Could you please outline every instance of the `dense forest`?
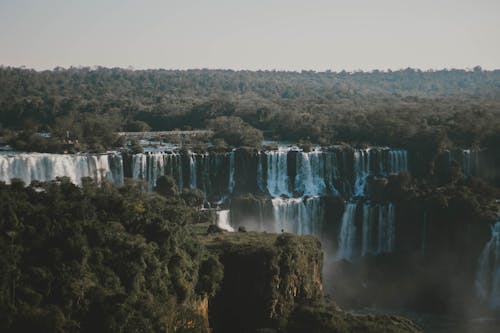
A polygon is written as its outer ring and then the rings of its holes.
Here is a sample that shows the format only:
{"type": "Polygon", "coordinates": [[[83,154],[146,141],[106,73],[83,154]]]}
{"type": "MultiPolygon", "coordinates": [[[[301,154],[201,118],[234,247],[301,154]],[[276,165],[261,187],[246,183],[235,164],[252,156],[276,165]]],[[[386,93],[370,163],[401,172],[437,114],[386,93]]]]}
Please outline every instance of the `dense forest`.
{"type": "Polygon", "coordinates": [[[248,137],[228,139],[234,145],[257,145],[261,137],[254,129],[263,131],[266,137],[272,139],[311,142],[326,145],[341,142],[411,147],[425,140],[434,147],[497,147],[500,139],[500,70],[485,71],[478,67],[468,71],[460,70],[422,71],[411,69],[397,71],[349,72],[301,72],[202,70],[130,70],[115,68],[73,68],[39,72],[20,68],[1,67],[0,72],[0,116],[4,137],[11,138],[9,142],[19,149],[38,150],[61,150],[32,136],[34,132],[51,132],[53,141],[59,142],[70,139],[79,142],[82,150],[101,150],[122,144],[112,132],[122,130],[131,131],[239,127],[241,132],[250,131],[248,137]],[[24,130],[13,135],[10,130],[24,130]]]}
{"type": "Polygon", "coordinates": [[[21,182],[14,180],[10,186],[0,182],[0,254],[0,307],[2,315],[0,330],[6,332],[146,332],[171,331],[176,327],[183,327],[186,321],[196,320],[195,304],[216,291],[223,274],[222,265],[193,236],[188,227],[196,221],[200,222],[200,212],[197,208],[196,193],[179,194],[166,185],[157,189],[162,195],[143,192],[140,182],[118,187],[106,183],[99,186],[90,178],[84,179],[82,188],[72,184],[68,178],[61,178],[48,183],[34,182],[27,187],[21,182]]]}

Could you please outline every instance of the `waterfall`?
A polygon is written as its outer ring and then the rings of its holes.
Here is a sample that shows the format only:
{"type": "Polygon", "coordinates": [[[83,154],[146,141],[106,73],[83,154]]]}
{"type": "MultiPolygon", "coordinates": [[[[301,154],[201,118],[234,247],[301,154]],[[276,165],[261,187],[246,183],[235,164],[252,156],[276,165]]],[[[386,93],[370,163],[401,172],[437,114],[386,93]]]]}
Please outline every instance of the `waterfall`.
{"type": "Polygon", "coordinates": [[[480,163],[480,155],[481,151],[477,150],[467,149],[455,149],[447,152],[448,156],[448,162],[450,166],[452,161],[454,161],[461,165],[462,171],[465,178],[472,176],[486,176],[481,174],[480,163]]]}
{"type": "Polygon", "coordinates": [[[166,175],[170,176],[177,181],[177,186],[179,191],[182,191],[183,187],[183,177],[182,158],[180,154],[176,153],[169,153],[164,155],[165,163],[165,169],[166,175]]]}
{"type": "Polygon", "coordinates": [[[354,152],[354,173],[355,177],[354,190],[354,196],[365,196],[365,190],[367,178],[370,173],[370,149],[360,150],[362,149],[356,149],[354,152]]]}
{"type": "Polygon", "coordinates": [[[216,212],[217,218],[216,223],[218,227],[227,231],[233,232],[234,228],[230,225],[230,210],[220,210],[216,212]]]}
{"type": "Polygon", "coordinates": [[[262,193],[265,193],[264,177],[263,172],[263,159],[262,157],[263,153],[261,152],[258,153],[257,172],[257,185],[259,189],[262,193]]]}
{"type": "Polygon", "coordinates": [[[476,277],[476,289],[480,298],[492,309],[500,309],[500,221],[491,227],[491,238],[485,246],[479,260],[479,265],[476,277]]]}
{"type": "Polygon", "coordinates": [[[465,177],[467,178],[471,176],[479,176],[480,172],[479,167],[480,169],[479,158],[480,152],[476,150],[475,150],[466,149],[462,150],[462,165],[464,176],[465,177]]]}
{"type": "Polygon", "coordinates": [[[273,231],[278,232],[284,231],[302,235],[311,234],[320,235],[321,231],[321,225],[322,213],[320,207],[320,197],[288,198],[277,197],[272,199],[274,222],[274,226],[273,231]]]}
{"type": "Polygon", "coordinates": [[[203,153],[194,153],[190,152],[186,155],[171,151],[167,152],[151,152],[132,155],[132,175],[134,179],[142,179],[146,181],[148,185],[148,189],[152,190],[156,184],[157,178],[164,175],[172,177],[176,182],[178,189],[183,190],[185,181],[190,189],[200,189],[208,195],[225,195],[234,185],[234,152],[226,155],[203,153]],[[228,159],[231,165],[228,171],[228,159]],[[183,175],[187,171],[187,180],[183,175]]]}
{"type": "Polygon", "coordinates": [[[229,154],[229,176],[228,189],[228,193],[232,193],[234,189],[235,182],[234,178],[235,164],[235,150],[232,150],[229,154]]]}
{"type": "Polygon", "coordinates": [[[197,184],[197,172],[195,156],[192,152],[189,152],[189,173],[190,189],[195,189],[197,184]]]}
{"type": "Polygon", "coordinates": [[[165,174],[164,159],[164,154],[156,152],[148,155],[149,160],[147,163],[147,175],[146,179],[148,183],[148,188],[151,190],[156,186],[156,182],[159,177],[165,174]]]}
{"type": "Polygon", "coordinates": [[[378,245],[376,250],[376,254],[389,253],[393,252],[395,237],[395,213],[394,204],[390,203],[378,206],[379,213],[378,224],[378,245]]]}
{"type": "Polygon", "coordinates": [[[182,161],[181,157],[178,153],[164,152],[151,152],[145,153],[134,154],[132,157],[132,175],[133,179],[140,179],[145,180],[148,185],[148,189],[151,190],[156,186],[156,181],[160,176],[167,175],[175,179],[179,190],[182,190],[183,186],[182,165],[182,161]]]}
{"type": "Polygon", "coordinates": [[[322,195],[326,187],[325,184],[325,176],[323,158],[323,153],[320,151],[306,153],[302,152],[298,152],[296,156],[296,167],[295,190],[303,195],[322,195]]]}
{"type": "MultiPolygon", "coordinates": [[[[361,251],[361,256],[365,256],[369,254],[376,255],[393,252],[395,240],[395,207],[393,203],[381,204],[372,204],[366,201],[362,206],[361,241],[360,239],[361,251]]],[[[358,203],[351,202],[347,204],[342,220],[339,233],[339,246],[338,259],[344,259],[353,260],[354,256],[356,241],[356,216],[358,203]]]]}
{"type": "Polygon", "coordinates": [[[133,155],[132,160],[132,175],[133,179],[145,179],[146,177],[146,172],[147,158],[146,154],[140,153],[141,154],[137,154],[133,155]]]}
{"type": "Polygon", "coordinates": [[[282,195],[290,197],[289,186],[288,168],[287,159],[288,149],[280,149],[277,151],[270,151],[265,153],[267,158],[267,189],[271,196],[276,197],[282,196],[282,195]]]}
{"type": "Polygon", "coordinates": [[[333,195],[339,196],[340,195],[339,191],[335,188],[334,180],[339,177],[339,167],[335,152],[324,152],[324,177],[325,181],[333,195]]]}
{"type": "Polygon", "coordinates": [[[407,152],[406,150],[389,150],[389,173],[399,173],[408,171],[408,167],[407,152]]]}
{"type": "Polygon", "coordinates": [[[112,182],[123,183],[123,164],[121,156],[113,153],[107,154],[57,154],[35,153],[21,153],[12,155],[0,154],[0,180],[9,183],[12,178],[18,178],[28,185],[34,180],[45,181],[53,180],[57,177],[69,177],[74,184],[81,184],[81,177],[90,177],[98,181],[106,179],[112,182]]]}
{"type": "Polygon", "coordinates": [[[463,173],[466,178],[470,177],[471,173],[471,153],[470,149],[466,149],[462,151],[463,157],[462,156],[463,173]]]}
{"type": "Polygon", "coordinates": [[[354,250],[356,235],[356,228],[355,224],[357,204],[354,202],[349,202],[346,206],[342,219],[339,236],[339,247],[337,256],[339,259],[343,259],[352,260],[354,256],[354,250]]]}

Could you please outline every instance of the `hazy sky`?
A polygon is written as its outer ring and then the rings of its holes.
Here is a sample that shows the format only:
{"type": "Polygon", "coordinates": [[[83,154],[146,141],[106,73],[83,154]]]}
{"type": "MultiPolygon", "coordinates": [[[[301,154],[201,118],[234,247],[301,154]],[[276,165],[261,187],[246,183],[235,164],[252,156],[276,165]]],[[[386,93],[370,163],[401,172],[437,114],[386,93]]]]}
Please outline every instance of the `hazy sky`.
{"type": "Polygon", "coordinates": [[[111,66],[142,68],[204,68],[318,70],[396,69],[410,67],[425,69],[458,68],[471,68],[478,64],[487,69],[500,68],[500,0],[275,0],[69,0],[0,0],[0,64],[45,69],[57,66],[111,66]]]}

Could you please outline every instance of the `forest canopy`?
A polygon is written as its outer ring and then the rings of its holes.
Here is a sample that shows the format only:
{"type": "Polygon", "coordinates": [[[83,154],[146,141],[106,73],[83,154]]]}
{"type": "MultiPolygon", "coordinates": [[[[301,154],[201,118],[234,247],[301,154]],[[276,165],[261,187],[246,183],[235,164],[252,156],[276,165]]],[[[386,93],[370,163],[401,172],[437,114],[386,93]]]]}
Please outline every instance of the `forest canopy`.
{"type": "Polygon", "coordinates": [[[206,129],[216,118],[225,117],[239,118],[246,124],[261,131],[269,139],[304,141],[326,144],[341,142],[398,146],[409,146],[421,136],[440,138],[438,145],[466,147],[498,144],[500,121],[500,70],[484,71],[479,67],[469,70],[422,71],[409,68],[397,71],[347,72],[316,72],[312,71],[292,72],[266,71],[198,70],[132,70],[116,68],[72,68],[38,72],[30,69],[2,67],[0,71],[0,120],[3,130],[47,131],[60,139],[71,137],[79,141],[83,149],[108,148],[120,143],[107,134],[120,130],[141,130],[206,129]],[[90,130],[95,119],[104,119],[96,130],[90,130]]]}
{"type": "Polygon", "coordinates": [[[72,184],[68,178],[60,178],[50,182],[33,182],[27,186],[15,178],[9,186],[0,181],[0,311],[2,315],[0,331],[5,332],[147,332],[172,331],[183,324],[182,320],[196,320],[193,303],[214,294],[222,278],[223,269],[217,258],[210,254],[191,232],[190,225],[197,221],[199,210],[188,204],[174,189],[167,194],[145,193],[139,183],[130,182],[121,187],[106,183],[99,185],[90,178],[83,178],[81,187],[72,184]]]}

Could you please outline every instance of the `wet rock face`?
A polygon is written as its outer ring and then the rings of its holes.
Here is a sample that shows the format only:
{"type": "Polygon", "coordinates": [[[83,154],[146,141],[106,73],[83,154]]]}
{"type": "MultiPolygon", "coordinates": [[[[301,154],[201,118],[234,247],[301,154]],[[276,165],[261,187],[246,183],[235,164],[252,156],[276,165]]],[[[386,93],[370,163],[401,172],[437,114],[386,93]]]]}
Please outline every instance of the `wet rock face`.
{"type": "Polygon", "coordinates": [[[323,256],[321,250],[321,245],[317,239],[307,236],[300,237],[289,234],[275,235],[259,235],[255,233],[236,233],[231,235],[220,236],[217,240],[215,235],[208,244],[209,248],[218,254],[221,261],[224,266],[224,279],[220,290],[209,305],[211,327],[218,333],[233,332],[252,332],[259,328],[278,328],[282,322],[286,320],[296,304],[311,304],[322,300],[322,281],[321,276],[323,256]]]}

